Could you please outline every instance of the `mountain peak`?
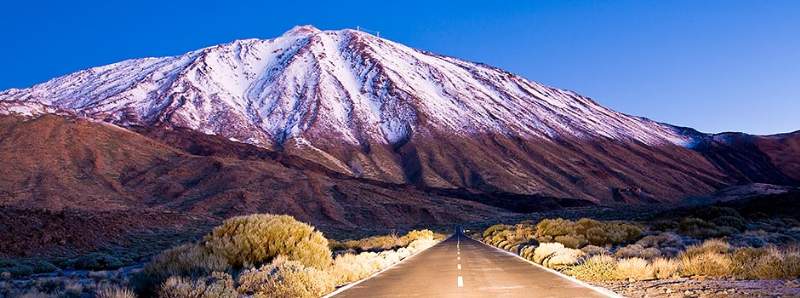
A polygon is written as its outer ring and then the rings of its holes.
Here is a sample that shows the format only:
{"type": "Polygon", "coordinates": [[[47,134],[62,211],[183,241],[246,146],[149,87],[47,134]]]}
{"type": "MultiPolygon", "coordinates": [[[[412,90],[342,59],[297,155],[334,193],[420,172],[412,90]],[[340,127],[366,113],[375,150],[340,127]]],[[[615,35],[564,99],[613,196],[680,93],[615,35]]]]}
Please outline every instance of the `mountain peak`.
{"type": "Polygon", "coordinates": [[[283,36],[296,35],[308,35],[315,34],[321,32],[321,30],[312,25],[297,25],[299,26],[295,26],[289,30],[284,33],[283,36]]]}

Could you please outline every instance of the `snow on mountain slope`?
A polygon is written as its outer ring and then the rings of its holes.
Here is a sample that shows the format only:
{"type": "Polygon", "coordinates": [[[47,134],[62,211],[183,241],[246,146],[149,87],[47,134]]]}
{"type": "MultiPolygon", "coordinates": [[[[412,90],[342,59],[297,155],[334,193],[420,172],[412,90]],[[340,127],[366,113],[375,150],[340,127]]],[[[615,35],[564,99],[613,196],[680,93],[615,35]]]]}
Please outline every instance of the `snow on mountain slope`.
{"type": "Polygon", "coordinates": [[[556,139],[563,137],[598,138],[641,142],[647,144],[689,144],[691,139],[670,126],[612,111],[574,92],[547,87],[493,67],[425,52],[354,30],[322,31],[310,26],[294,27],[279,38],[267,40],[251,39],[205,48],[174,57],[134,59],[81,71],[45,82],[26,89],[10,89],[0,93],[1,101],[30,101],[81,112],[91,117],[121,124],[167,124],[191,128],[210,134],[218,134],[267,147],[282,146],[289,138],[305,145],[322,135],[356,146],[366,143],[402,144],[414,134],[437,130],[466,136],[484,133],[508,134],[528,138],[556,139]]]}
{"type": "Polygon", "coordinates": [[[781,183],[792,180],[758,148],[719,144],[708,136],[698,132],[616,112],[574,92],[548,87],[490,66],[425,52],[354,30],[324,31],[301,25],[272,40],[247,39],[201,49],[173,57],[133,59],[77,72],[24,89],[12,89],[0,92],[0,114],[37,114],[59,111],[119,125],[165,128],[184,128],[258,146],[301,158],[341,174],[398,184],[409,184],[426,189],[465,191],[459,194],[468,197],[475,193],[507,196],[510,203],[544,196],[599,201],[641,201],[666,200],[707,193],[727,185],[752,182],[781,183]]]}

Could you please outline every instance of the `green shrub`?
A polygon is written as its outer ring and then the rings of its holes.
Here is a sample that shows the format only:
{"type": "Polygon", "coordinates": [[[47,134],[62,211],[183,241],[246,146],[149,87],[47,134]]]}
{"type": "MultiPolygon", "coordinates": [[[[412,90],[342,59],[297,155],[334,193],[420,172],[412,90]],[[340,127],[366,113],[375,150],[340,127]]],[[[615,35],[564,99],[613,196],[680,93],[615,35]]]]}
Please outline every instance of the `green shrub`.
{"type": "Polygon", "coordinates": [[[186,244],[165,251],[154,257],[152,261],[145,265],[142,271],[134,275],[131,282],[138,293],[144,296],[152,295],[152,292],[169,277],[182,277],[197,278],[206,276],[214,272],[223,272],[228,270],[230,266],[227,262],[226,258],[215,255],[203,247],[196,244],[186,244]]]}
{"type": "Polygon", "coordinates": [[[725,226],[733,228],[739,231],[743,231],[747,228],[746,223],[743,218],[739,217],[729,216],[721,216],[711,220],[712,223],[718,226],[725,226]]]}
{"type": "Polygon", "coordinates": [[[540,221],[536,226],[536,234],[537,238],[542,237],[548,238],[543,240],[553,239],[557,236],[570,235],[576,234],[575,223],[571,221],[560,218],[554,219],[545,219],[540,221]]]}
{"type": "Polygon", "coordinates": [[[555,242],[561,243],[566,247],[576,249],[585,246],[588,242],[585,237],[586,236],[580,235],[561,235],[554,238],[555,242]]]}
{"type": "Polygon", "coordinates": [[[40,273],[46,273],[59,270],[59,268],[49,262],[42,260],[22,260],[0,259],[0,273],[7,272],[17,277],[40,273]]]}
{"type": "Polygon", "coordinates": [[[225,257],[231,265],[238,267],[246,265],[255,265],[268,262],[279,255],[285,255],[291,260],[295,260],[304,265],[321,269],[331,265],[332,259],[327,239],[310,225],[297,221],[290,216],[284,215],[256,214],[252,215],[234,217],[225,221],[204,238],[205,246],[215,254],[225,257]]]}
{"type": "Polygon", "coordinates": [[[215,272],[210,276],[202,277],[193,279],[184,277],[171,277],[166,280],[160,288],[159,293],[159,297],[166,298],[234,298],[238,296],[232,277],[229,274],[220,272],[215,272]]]}
{"type": "Polygon", "coordinates": [[[123,262],[118,258],[105,253],[96,252],[85,255],[79,257],[71,261],[70,262],[72,267],[76,269],[91,270],[105,270],[114,269],[124,266],[123,262]]]}
{"type": "Polygon", "coordinates": [[[616,279],[616,274],[617,262],[613,257],[606,255],[597,255],[589,258],[582,263],[574,267],[567,269],[567,273],[582,280],[593,281],[608,281],[616,279]]]}
{"type": "Polygon", "coordinates": [[[313,267],[307,267],[298,261],[294,261],[283,258],[276,258],[273,262],[258,269],[252,269],[244,271],[239,278],[239,292],[245,294],[257,297],[320,297],[334,290],[335,286],[335,282],[333,278],[324,271],[313,267]]]}
{"type": "Polygon", "coordinates": [[[732,228],[723,229],[712,223],[707,222],[702,219],[689,217],[682,220],[679,225],[679,232],[685,235],[703,239],[730,235],[732,228]]]}
{"type": "Polygon", "coordinates": [[[510,228],[510,226],[502,224],[496,224],[487,228],[483,233],[483,237],[484,239],[489,238],[499,231],[505,230],[510,228]]]}

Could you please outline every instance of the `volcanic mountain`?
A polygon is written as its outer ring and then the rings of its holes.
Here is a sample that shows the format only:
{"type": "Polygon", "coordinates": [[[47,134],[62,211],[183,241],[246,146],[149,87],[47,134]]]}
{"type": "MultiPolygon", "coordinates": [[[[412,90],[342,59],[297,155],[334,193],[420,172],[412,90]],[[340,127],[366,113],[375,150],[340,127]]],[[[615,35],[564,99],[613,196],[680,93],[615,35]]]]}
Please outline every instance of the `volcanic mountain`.
{"type": "MultiPolygon", "coordinates": [[[[47,203],[48,197],[61,196],[59,185],[71,185],[72,196],[87,195],[103,201],[113,193],[124,195],[113,203],[122,206],[198,206],[197,202],[210,200],[222,205],[203,205],[214,213],[221,207],[279,196],[303,209],[304,203],[335,200],[333,187],[359,190],[360,200],[372,200],[380,193],[382,202],[403,202],[443,204],[424,195],[463,199],[493,206],[471,206],[492,214],[497,206],[514,212],[515,201],[530,203],[578,200],[597,203],[673,201],[688,196],[704,194],[731,185],[750,183],[797,184],[800,179],[800,133],[762,137],[732,133],[711,135],[613,111],[577,93],[540,84],[494,67],[419,50],[356,30],[324,31],[301,25],[274,39],[247,39],[201,49],[173,57],[133,59],[80,71],[24,89],[0,91],[0,112],[17,116],[3,122],[6,133],[0,141],[4,161],[26,158],[36,159],[3,170],[20,180],[4,179],[0,199],[3,205],[60,206],[82,207],[83,202],[47,203]],[[86,147],[93,143],[76,142],[66,134],[54,139],[49,124],[26,123],[44,114],[62,115],[69,124],[77,120],[106,123],[81,126],[85,129],[127,129],[112,138],[122,144],[86,147]],[[325,183],[259,185],[280,176],[280,181],[304,180],[309,172],[322,173],[325,183]],[[243,172],[225,173],[226,167],[199,157],[234,158],[243,172]],[[61,150],[26,153],[21,146],[33,141],[61,150]],[[64,177],[84,172],[91,181],[83,187],[64,177]],[[99,172],[99,153],[118,155],[99,172]],[[244,160],[264,155],[270,166],[248,165],[244,160]],[[42,164],[67,161],[69,175],[42,164]],[[24,140],[28,130],[37,131],[39,140],[24,140]],[[53,189],[38,195],[25,195],[43,189],[53,189]],[[26,193],[22,184],[35,188],[26,193]],[[182,181],[168,186],[165,180],[182,181]],[[230,195],[237,190],[249,195],[230,195]]],[[[349,220],[332,212],[317,218],[342,222],[349,220]]],[[[279,207],[262,205],[259,210],[279,207]]]]}

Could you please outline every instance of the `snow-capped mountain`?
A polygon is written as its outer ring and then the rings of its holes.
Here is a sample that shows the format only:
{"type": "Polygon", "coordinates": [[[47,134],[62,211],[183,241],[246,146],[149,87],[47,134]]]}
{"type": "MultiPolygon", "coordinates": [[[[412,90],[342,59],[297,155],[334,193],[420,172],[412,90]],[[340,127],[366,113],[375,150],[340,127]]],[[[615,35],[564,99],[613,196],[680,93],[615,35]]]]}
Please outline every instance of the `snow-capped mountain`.
{"type": "Polygon", "coordinates": [[[549,87],[493,67],[418,50],[355,30],[322,31],[310,26],[300,26],[274,39],[247,39],[201,49],[173,57],[135,59],[76,72],[24,89],[12,89],[0,92],[5,114],[20,110],[30,113],[59,109],[122,126],[181,127],[307,158],[335,171],[352,176],[445,189],[464,188],[485,191],[605,200],[631,193],[637,196],[670,198],[709,191],[736,180],[723,173],[715,163],[691,149],[706,137],[696,132],[613,111],[571,91],[549,87]]]}
{"type": "Polygon", "coordinates": [[[549,139],[571,136],[634,140],[650,144],[670,143],[685,144],[689,140],[672,127],[609,110],[584,97],[569,91],[547,87],[493,67],[417,50],[355,30],[322,31],[310,26],[296,27],[274,40],[248,39],[202,49],[173,57],[135,59],[89,69],[54,79],[27,89],[13,89],[0,93],[0,100],[32,101],[80,112],[121,124],[151,124],[161,122],[226,136],[265,146],[281,145],[289,139],[313,139],[320,134],[338,139],[346,144],[360,145],[366,141],[396,144],[410,138],[412,134],[434,129],[465,135],[485,133],[497,133],[549,139]]]}

